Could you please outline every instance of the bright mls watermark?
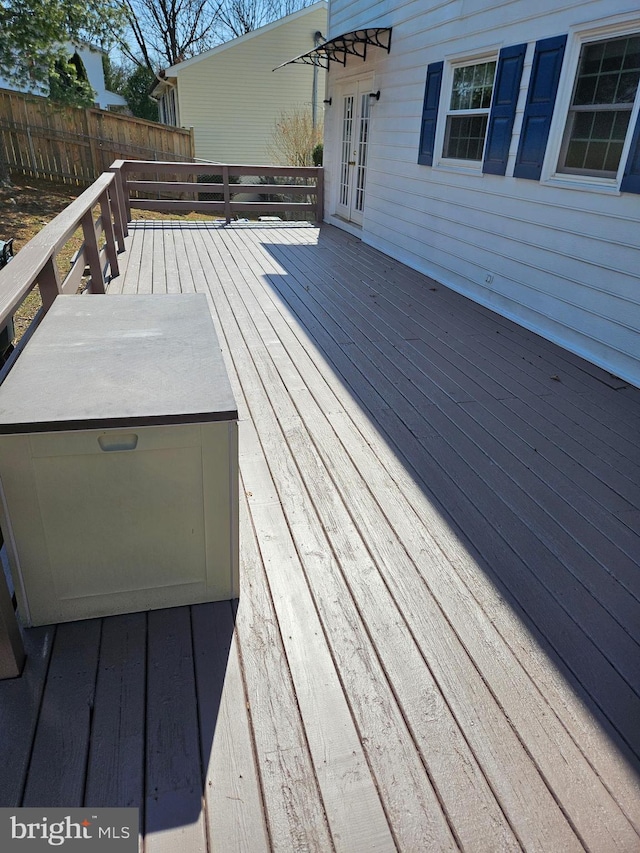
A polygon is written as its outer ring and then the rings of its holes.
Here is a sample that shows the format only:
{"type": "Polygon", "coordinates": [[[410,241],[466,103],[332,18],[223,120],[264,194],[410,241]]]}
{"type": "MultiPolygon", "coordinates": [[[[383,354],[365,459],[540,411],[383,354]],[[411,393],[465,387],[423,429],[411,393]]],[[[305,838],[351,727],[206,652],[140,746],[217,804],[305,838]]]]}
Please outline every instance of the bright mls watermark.
{"type": "Polygon", "coordinates": [[[14,809],[0,808],[0,851],[20,852],[61,850],[79,853],[98,851],[113,853],[138,853],[139,811],[134,808],[63,809],[59,808],[20,808],[14,809]]]}

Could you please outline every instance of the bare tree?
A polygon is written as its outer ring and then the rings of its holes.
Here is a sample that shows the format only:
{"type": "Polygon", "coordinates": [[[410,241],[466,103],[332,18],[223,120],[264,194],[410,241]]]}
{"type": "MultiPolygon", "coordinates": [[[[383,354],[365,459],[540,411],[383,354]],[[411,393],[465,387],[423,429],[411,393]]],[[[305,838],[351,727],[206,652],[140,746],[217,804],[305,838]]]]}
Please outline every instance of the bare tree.
{"type": "Polygon", "coordinates": [[[218,33],[223,41],[244,35],[258,28],[310,5],[317,0],[220,0],[220,5],[218,13],[218,33]]]}
{"type": "Polygon", "coordinates": [[[124,42],[121,46],[124,53],[136,64],[145,66],[154,71],[161,67],[171,66],[204,50],[220,41],[217,35],[219,0],[124,0],[125,10],[133,42],[124,42]]]}
{"type": "Polygon", "coordinates": [[[316,0],[122,0],[129,27],[130,40],[121,42],[121,49],[130,60],[155,72],[160,68],[170,66],[193,56],[213,46],[246,34],[264,25],[312,4],[316,0]]]}
{"type": "Polygon", "coordinates": [[[268,152],[275,164],[299,166],[314,166],[314,149],[322,142],[323,134],[323,127],[313,123],[312,111],[303,105],[280,113],[274,124],[268,147],[268,152]]]}

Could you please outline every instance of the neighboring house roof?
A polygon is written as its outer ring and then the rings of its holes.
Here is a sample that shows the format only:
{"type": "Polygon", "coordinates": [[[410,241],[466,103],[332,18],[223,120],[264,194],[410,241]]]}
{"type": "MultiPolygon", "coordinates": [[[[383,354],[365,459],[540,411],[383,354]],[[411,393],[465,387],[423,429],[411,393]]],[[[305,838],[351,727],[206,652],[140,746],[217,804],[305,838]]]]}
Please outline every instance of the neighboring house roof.
{"type": "MultiPolygon", "coordinates": [[[[127,102],[123,97],[106,89],[102,61],[104,52],[101,48],[84,42],[66,44],[70,56],[77,52],[84,65],[89,83],[94,91],[95,95],[95,102],[101,109],[107,109],[114,106],[121,107],[127,107],[127,102]]],[[[48,93],[48,87],[41,85],[19,85],[0,76],[0,87],[29,94],[42,95],[46,97],[48,93]]]]}

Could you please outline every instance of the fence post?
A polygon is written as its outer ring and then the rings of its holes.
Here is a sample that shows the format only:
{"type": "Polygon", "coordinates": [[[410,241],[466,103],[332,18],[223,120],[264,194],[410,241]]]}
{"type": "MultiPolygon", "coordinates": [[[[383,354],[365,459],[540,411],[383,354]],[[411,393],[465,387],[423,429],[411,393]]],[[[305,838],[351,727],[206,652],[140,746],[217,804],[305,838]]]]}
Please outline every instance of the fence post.
{"type": "Polygon", "coordinates": [[[101,174],[101,165],[99,162],[99,151],[96,144],[97,130],[94,134],[93,121],[93,113],[91,108],[85,109],[85,113],[87,132],[90,149],[92,172],[92,178],[95,179],[101,174]]]}
{"type": "Polygon", "coordinates": [[[92,211],[89,210],[82,216],[81,221],[84,238],[85,258],[88,264],[91,276],[90,283],[90,293],[104,294],[105,290],[103,272],[101,266],[94,220],[92,211]]]}
{"type": "Polygon", "coordinates": [[[223,189],[224,209],[226,224],[230,224],[231,220],[231,208],[229,182],[229,172],[228,165],[223,165],[222,167],[223,189]]]}
{"type": "Polygon", "coordinates": [[[110,268],[110,279],[116,278],[119,274],[119,269],[112,216],[108,195],[106,189],[100,198],[100,204],[102,224],[106,242],[106,253],[110,268]]]}
{"type": "Polygon", "coordinates": [[[50,308],[58,294],[61,292],[61,285],[60,278],[54,257],[50,257],[38,276],[37,281],[39,288],[43,305],[45,312],[50,308]]]}

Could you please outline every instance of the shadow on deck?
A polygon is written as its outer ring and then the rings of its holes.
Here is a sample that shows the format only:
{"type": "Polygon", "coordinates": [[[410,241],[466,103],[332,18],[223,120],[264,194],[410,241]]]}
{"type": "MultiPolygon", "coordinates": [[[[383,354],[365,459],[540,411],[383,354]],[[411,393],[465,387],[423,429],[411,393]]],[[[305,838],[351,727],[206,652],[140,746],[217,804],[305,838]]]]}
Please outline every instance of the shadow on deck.
{"type": "Polygon", "coordinates": [[[0,805],[139,805],[146,835],[145,850],[379,850],[634,850],[640,848],[640,679],[639,390],[332,228],[215,228],[202,223],[144,223],[132,227],[124,274],[112,282],[109,293],[199,291],[208,293],[240,410],[241,530],[241,602],[209,604],[28,630],[28,667],[20,680],[0,684],[3,747],[0,805]]]}

